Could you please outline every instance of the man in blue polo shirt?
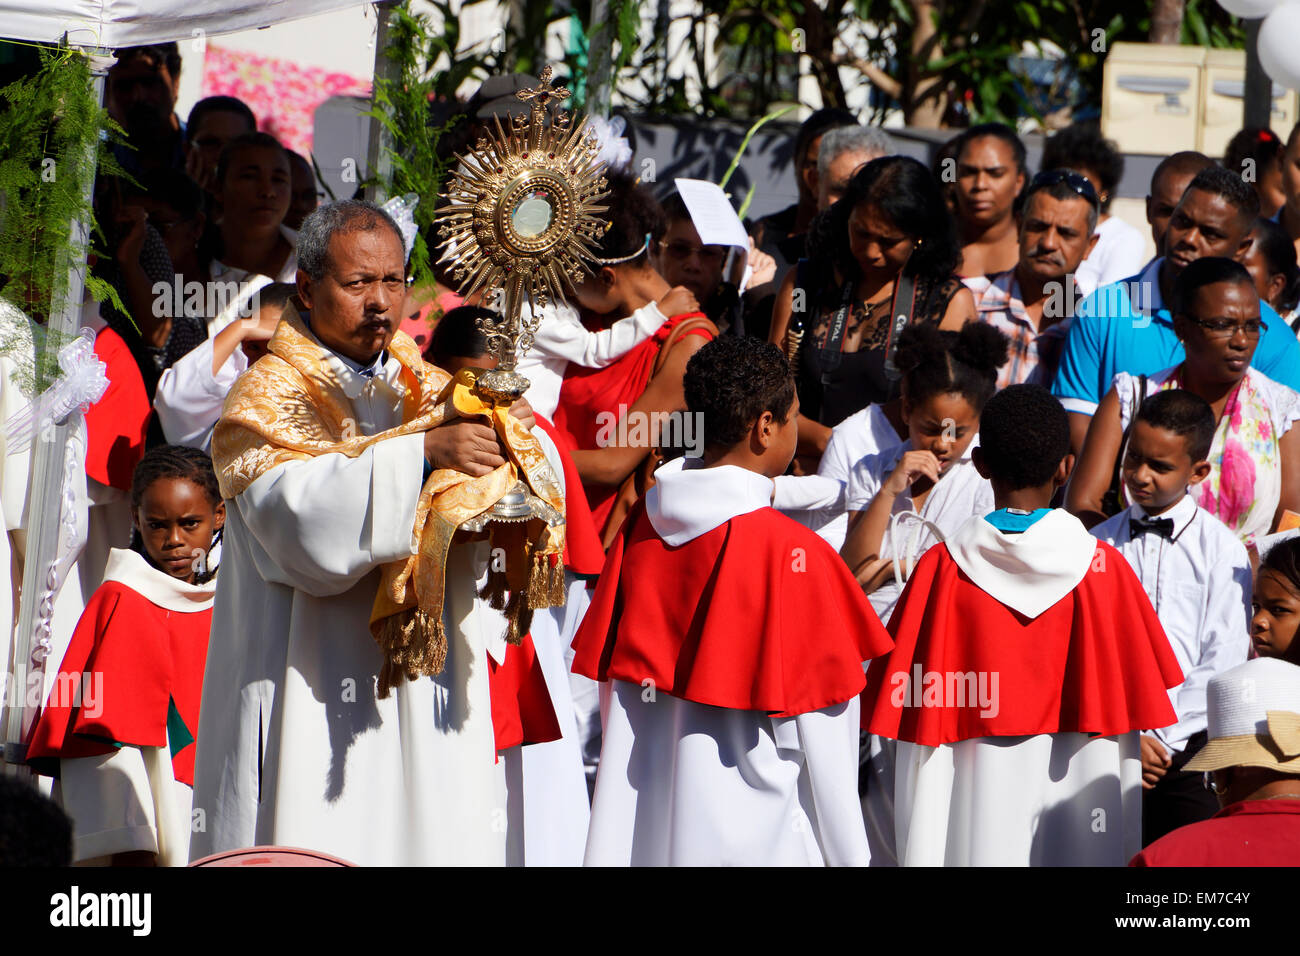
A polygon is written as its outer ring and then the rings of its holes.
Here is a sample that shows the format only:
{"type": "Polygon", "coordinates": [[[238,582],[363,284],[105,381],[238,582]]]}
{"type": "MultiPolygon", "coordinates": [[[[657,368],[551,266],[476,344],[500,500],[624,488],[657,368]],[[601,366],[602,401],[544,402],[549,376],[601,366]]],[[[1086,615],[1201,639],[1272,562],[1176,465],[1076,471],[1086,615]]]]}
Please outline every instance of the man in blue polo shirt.
{"type": "MultiPolygon", "coordinates": [[[[1099,289],[1082,302],[1071,326],[1052,391],[1070,414],[1072,452],[1079,455],[1091,418],[1117,372],[1148,375],[1174,366],[1184,359],[1183,347],[1175,334],[1171,314],[1165,306],[1177,277],[1190,262],[1210,255],[1242,260],[1250,244],[1250,231],[1259,209],[1256,192],[1236,174],[1216,165],[1204,169],[1192,179],[1170,220],[1165,239],[1165,256],[1155,259],[1138,276],[1099,289]]],[[[1265,302],[1260,301],[1261,319],[1266,325],[1251,363],[1268,377],[1300,391],[1300,345],[1290,329],[1265,302]]]]}

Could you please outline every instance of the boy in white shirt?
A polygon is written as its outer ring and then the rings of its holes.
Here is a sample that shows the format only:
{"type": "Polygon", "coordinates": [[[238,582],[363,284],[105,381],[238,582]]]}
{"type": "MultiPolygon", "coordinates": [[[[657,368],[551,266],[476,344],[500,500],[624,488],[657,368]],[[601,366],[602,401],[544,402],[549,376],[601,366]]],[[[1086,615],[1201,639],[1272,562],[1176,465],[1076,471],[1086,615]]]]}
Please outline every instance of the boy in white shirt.
{"type": "Polygon", "coordinates": [[[1210,818],[1219,810],[1215,796],[1203,788],[1200,776],[1180,769],[1203,746],[1206,736],[1206,687],[1212,677],[1245,661],[1249,645],[1251,568],[1247,551],[1232,531],[1197,505],[1186,490],[1209,475],[1208,455],[1217,424],[1208,403],[1184,389],[1162,391],[1146,399],[1137,412],[1120,471],[1134,505],[1092,529],[1094,535],[1118,549],[1131,565],[1153,605],[1186,679],[1168,692],[1178,723],[1142,735],[1143,797],[1143,846],[1180,826],[1210,818]]]}
{"type": "MultiPolygon", "coordinates": [[[[154,406],[168,443],[205,449],[209,447],[212,431],[221,413],[226,396],[237,378],[266,351],[266,346],[278,323],[285,305],[297,290],[291,283],[269,283],[252,290],[251,315],[218,323],[215,333],[164,371],[154,396],[154,406]]],[[[241,302],[230,305],[231,316],[247,303],[241,302]]]]}

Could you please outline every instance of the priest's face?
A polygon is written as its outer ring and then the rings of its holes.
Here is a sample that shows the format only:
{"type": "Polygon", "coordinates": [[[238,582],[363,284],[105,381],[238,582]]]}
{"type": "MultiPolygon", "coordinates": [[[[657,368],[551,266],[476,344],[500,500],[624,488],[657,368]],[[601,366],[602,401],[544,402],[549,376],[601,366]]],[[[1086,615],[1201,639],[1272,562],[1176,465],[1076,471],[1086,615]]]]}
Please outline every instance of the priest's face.
{"type": "Polygon", "coordinates": [[[334,351],[359,363],[369,363],[388,346],[401,320],[406,291],[404,250],[400,237],[384,223],[375,219],[371,227],[337,231],[331,238],[325,273],[320,279],[313,280],[300,270],[298,274],[299,295],[310,312],[311,329],[323,344],[334,351]]]}

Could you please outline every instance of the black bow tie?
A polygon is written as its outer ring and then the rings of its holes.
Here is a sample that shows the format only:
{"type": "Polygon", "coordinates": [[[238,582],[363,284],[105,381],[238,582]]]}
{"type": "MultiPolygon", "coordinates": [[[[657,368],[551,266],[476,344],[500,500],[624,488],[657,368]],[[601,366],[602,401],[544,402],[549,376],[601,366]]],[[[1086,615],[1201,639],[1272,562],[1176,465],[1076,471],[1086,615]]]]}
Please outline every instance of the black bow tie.
{"type": "Polygon", "coordinates": [[[1135,538],[1146,532],[1154,533],[1168,540],[1172,538],[1174,529],[1174,521],[1170,519],[1137,519],[1131,518],[1129,523],[1130,531],[1130,538],[1135,538]]]}

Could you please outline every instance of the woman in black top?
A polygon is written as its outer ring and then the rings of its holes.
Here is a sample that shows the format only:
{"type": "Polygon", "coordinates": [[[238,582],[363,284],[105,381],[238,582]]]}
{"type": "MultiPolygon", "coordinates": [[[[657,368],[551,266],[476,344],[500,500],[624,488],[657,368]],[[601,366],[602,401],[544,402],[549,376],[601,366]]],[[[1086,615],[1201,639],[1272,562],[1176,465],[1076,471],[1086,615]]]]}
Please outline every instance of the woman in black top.
{"type": "Polygon", "coordinates": [[[954,331],[977,316],[973,297],[953,272],[961,256],[953,222],[934,178],[923,164],[909,157],[889,156],[866,163],[854,176],[844,197],[817,217],[810,230],[806,260],[788,273],[777,299],[770,339],[789,354],[798,351],[796,371],[800,398],[799,455],[819,458],[834,425],[870,404],[886,402],[896,394],[894,378],[886,369],[887,346],[897,313],[909,314],[910,323],[931,322],[954,331]],[[905,296],[911,286],[911,310],[901,301],[897,311],[892,306],[900,287],[905,296]]]}

